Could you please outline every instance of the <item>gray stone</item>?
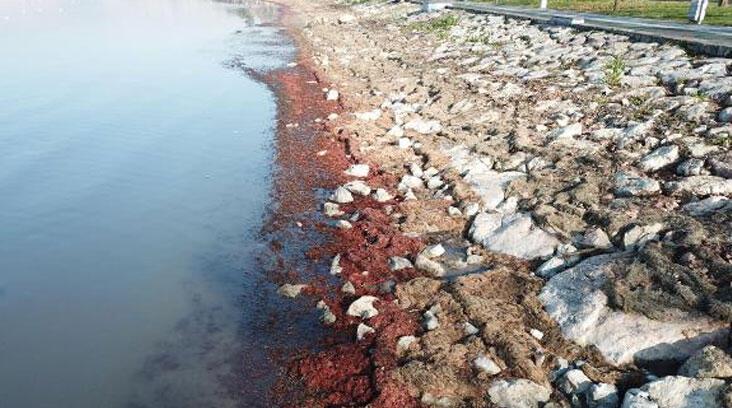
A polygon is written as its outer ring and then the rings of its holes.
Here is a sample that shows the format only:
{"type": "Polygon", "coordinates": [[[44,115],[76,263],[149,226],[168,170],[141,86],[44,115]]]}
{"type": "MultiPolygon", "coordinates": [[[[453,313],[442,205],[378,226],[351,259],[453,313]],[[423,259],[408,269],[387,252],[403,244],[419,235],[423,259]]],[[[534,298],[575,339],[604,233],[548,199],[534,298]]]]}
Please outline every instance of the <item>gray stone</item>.
{"type": "Polygon", "coordinates": [[[645,138],[649,131],[653,128],[654,124],[654,120],[650,120],[645,122],[633,124],[624,129],[616,140],[616,144],[618,149],[622,149],[638,140],[645,138]]]}
{"type": "Polygon", "coordinates": [[[623,247],[626,249],[630,249],[640,247],[650,241],[658,239],[658,233],[664,228],[664,224],[660,223],[653,223],[655,224],[643,225],[636,225],[627,230],[623,236],[623,247]]]}
{"type": "Polygon", "coordinates": [[[577,243],[582,247],[591,248],[595,248],[606,249],[612,247],[612,244],[607,234],[600,228],[593,228],[587,230],[577,243]]]}
{"type": "Polygon", "coordinates": [[[721,122],[726,123],[732,122],[732,107],[727,107],[719,112],[718,116],[718,120],[721,122]]]}
{"type": "Polygon", "coordinates": [[[707,346],[689,358],[680,368],[678,373],[683,376],[701,378],[732,378],[732,358],[722,350],[714,346],[707,346]]]}
{"type": "Polygon", "coordinates": [[[728,198],[721,196],[711,196],[702,200],[688,203],[682,207],[682,208],[694,216],[702,216],[717,211],[730,209],[730,201],[728,198]]]}
{"type": "Polygon", "coordinates": [[[586,376],[582,370],[578,369],[569,369],[561,376],[557,382],[557,386],[565,395],[578,395],[583,393],[593,385],[592,381],[586,376]]]}
{"type": "Polygon", "coordinates": [[[732,195],[732,180],[727,179],[715,176],[690,176],[677,181],[668,182],[665,186],[671,195],[689,193],[698,196],[721,195],[732,195]]]}
{"type": "Polygon", "coordinates": [[[546,261],[539,266],[535,272],[539,276],[546,278],[549,278],[560,272],[565,269],[577,263],[581,258],[577,256],[568,256],[556,255],[546,261]]]}
{"type": "Polygon", "coordinates": [[[488,390],[488,394],[492,403],[502,408],[537,408],[550,399],[551,389],[526,379],[502,379],[493,382],[488,390]]]}
{"type": "Polygon", "coordinates": [[[676,173],[681,176],[692,176],[701,175],[704,169],[704,160],[699,159],[695,158],[691,158],[679,164],[676,170],[676,173]]]}
{"type": "Polygon", "coordinates": [[[728,179],[732,178],[732,166],[729,162],[711,158],[708,162],[713,174],[717,176],[723,177],[728,179]]]}
{"type": "Polygon", "coordinates": [[[615,176],[615,194],[622,197],[643,196],[647,196],[652,195],[660,191],[660,184],[656,180],[640,176],[627,172],[618,172],[615,176]]]}
{"type": "Polygon", "coordinates": [[[643,171],[650,172],[656,171],[662,169],[662,168],[672,164],[678,160],[679,156],[679,148],[675,145],[669,145],[667,146],[663,146],[658,148],[640,160],[639,166],[643,171]]]}

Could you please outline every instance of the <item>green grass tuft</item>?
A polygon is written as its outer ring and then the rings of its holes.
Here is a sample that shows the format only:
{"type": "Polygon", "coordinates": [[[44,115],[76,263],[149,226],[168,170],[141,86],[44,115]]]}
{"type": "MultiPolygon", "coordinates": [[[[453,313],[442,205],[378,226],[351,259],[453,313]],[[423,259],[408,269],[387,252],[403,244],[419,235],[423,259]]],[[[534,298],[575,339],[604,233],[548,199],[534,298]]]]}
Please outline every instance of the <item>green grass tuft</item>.
{"type": "Polygon", "coordinates": [[[625,71],[626,67],[625,61],[621,57],[613,56],[610,61],[607,62],[605,66],[605,76],[604,80],[606,84],[612,87],[616,87],[620,86],[621,81],[625,71]]]}

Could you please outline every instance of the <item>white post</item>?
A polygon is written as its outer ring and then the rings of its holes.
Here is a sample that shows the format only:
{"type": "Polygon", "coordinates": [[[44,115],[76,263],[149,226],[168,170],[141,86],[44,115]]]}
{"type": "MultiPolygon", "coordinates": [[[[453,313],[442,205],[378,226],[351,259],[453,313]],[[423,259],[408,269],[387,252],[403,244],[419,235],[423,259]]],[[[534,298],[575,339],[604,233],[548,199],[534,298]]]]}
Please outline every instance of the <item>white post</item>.
{"type": "Polygon", "coordinates": [[[689,21],[697,24],[701,24],[705,17],[706,11],[708,4],[708,0],[691,0],[690,8],[689,10],[688,17],[689,21]]]}
{"type": "Polygon", "coordinates": [[[548,4],[548,0],[540,0],[540,9],[547,9],[548,4]]]}

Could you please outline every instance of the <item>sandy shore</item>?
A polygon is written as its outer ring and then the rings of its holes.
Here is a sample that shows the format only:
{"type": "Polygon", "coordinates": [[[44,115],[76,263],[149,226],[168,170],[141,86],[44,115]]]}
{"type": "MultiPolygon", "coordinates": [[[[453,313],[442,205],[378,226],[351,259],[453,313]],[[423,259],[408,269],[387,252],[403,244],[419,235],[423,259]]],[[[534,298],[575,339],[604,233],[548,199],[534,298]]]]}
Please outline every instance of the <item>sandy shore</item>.
{"type": "Polygon", "coordinates": [[[287,9],[284,20],[301,51],[297,66],[274,73],[268,81],[280,98],[277,189],[283,199],[274,222],[282,232],[271,246],[281,257],[277,279],[282,294],[313,308],[312,324],[326,327],[325,344],[298,356],[277,390],[284,406],[459,407],[622,406],[722,406],[730,394],[729,324],[732,308],[728,196],[732,194],[729,148],[732,86],[731,61],[690,56],[675,46],[633,42],[621,36],[531,25],[526,22],[452,12],[425,16],[412,4],[367,4],[348,6],[322,1],[282,0],[287,9]]]}

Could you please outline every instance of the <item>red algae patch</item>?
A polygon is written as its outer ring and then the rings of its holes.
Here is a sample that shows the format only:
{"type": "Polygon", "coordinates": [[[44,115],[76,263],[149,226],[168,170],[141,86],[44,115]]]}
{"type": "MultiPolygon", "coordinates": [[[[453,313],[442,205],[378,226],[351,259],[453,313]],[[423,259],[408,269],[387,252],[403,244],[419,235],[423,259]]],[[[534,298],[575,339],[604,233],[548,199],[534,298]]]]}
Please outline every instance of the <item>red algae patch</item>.
{"type": "MultiPolygon", "coordinates": [[[[359,212],[360,216],[351,229],[336,229],[318,212],[321,202],[317,192],[331,190],[347,181],[344,171],[354,162],[349,152],[349,136],[327,117],[342,110],[338,102],[325,100],[321,78],[305,59],[300,58],[297,66],[258,76],[276,93],[279,101],[276,148],[276,164],[273,196],[277,204],[265,229],[270,238],[270,248],[276,260],[271,277],[277,282],[305,282],[309,285],[300,294],[326,304],[337,320],[331,326],[332,333],[321,340],[320,351],[301,350],[300,355],[290,363],[288,372],[274,391],[281,406],[308,407],[352,406],[369,404],[374,407],[417,407],[417,403],[391,375],[390,370],[397,366],[396,343],[401,336],[414,335],[421,331],[418,315],[401,309],[394,302],[393,288],[396,283],[408,280],[419,275],[413,267],[391,272],[387,263],[390,256],[414,256],[424,245],[419,239],[409,238],[393,227],[390,215],[394,202],[380,203],[368,197],[361,197],[341,208],[349,213],[359,212]],[[364,322],[375,330],[358,342],[355,330],[361,321],[344,313],[352,301],[365,294],[377,295],[380,299],[375,305],[380,314],[364,322]],[[338,280],[331,279],[320,265],[341,253],[342,274],[338,280]],[[343,293],[339,287],[348,280],[356,290],[353,294],[343,293]]],[[[382,187],[394,192],[397,178],[371,165],[372,173],[365,181],[373,188],[382,187]]]]}

